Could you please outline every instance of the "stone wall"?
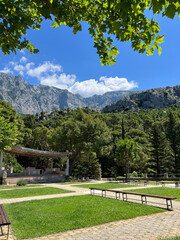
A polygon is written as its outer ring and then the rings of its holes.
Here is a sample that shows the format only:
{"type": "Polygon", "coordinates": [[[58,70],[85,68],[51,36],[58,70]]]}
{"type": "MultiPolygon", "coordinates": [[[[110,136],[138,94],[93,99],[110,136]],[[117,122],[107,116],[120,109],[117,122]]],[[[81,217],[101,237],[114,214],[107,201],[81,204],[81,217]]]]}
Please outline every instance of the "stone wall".
{"type": "Polygon", "coordinates": [[[53,175],[46,175],[42,176],[28,176],[12,177],[8,177],[7,180],[7,184],[15,184],[18,182],[16,181],[22,180],[22,179],[27,181],[29,183],[48,183],[59,182],[63,182],[67,179],[66,178],[65,176],[53,175]]]}

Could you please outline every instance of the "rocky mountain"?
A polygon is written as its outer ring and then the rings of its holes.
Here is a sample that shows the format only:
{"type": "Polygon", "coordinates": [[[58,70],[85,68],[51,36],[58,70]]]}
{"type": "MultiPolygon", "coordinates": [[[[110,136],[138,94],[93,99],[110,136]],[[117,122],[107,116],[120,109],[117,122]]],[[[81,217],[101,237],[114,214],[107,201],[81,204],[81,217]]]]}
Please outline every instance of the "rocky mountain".
{"type": "Polygon", "coordinates": [[[88,106],[94,108],[102,108],[109,104],[117,102],[117,101],[125,96],[131,95],[131,94],[139,92],[137,91],[127,91],[123,90],[125,91],[118,91],[106,92],[105,94],[101,95],[93,95],[92,97],[84,98],[84,101],[87,107],[88,106]]]}
{"type": "Polygon", "coordinates": [[[129,96],[126,96],[118,101],[117,103],[113,103],[110,105],[106,106],[103,110],[103,112],[107,113],[108,112],[118,112],[130,110],[148,109],[151,108],[164,108],[169,107],[175,104],[180,105],[180,85],[173,87],[157,88],[144,91],[137,93],[135,93],[129,96]]]}
{"type": "Polygon", "coordinates": [[[56,109],[63,109],[68,108],[73,109],[78,107],[87,107],[85,106],[96,108],[102,108],[107,105],[117,101],[121,98],[125,96],[133,93],[138,91],[125,91],[109,92],[102,95],[95,95],[88,98],[84,98],[78,94],[73,94],[69,91],[43,85],[32,85],[25,81],[19,76],[12,75],[8,75],[4,73],[0,73],[0,99],[6,101],[12,105],[14,109],[16,109],[19,113],[28,114],[34,114],[38,113],[42,111],[49,112],[56,109]]]}

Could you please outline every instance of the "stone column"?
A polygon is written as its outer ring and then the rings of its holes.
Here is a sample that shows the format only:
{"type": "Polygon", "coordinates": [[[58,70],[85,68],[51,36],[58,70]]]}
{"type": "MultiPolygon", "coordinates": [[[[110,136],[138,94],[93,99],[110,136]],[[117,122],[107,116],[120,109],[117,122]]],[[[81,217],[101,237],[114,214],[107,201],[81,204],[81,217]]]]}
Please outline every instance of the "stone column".
{"type": "Polygon", "coordinates": [[[53,172],[53,159],[51,159],[51,172],[53,172]]]}
{"type": "Polygon", "coordinates": [[[144,178],[148,178],[148,174],[146,173],[144,173],[144,178]]]}
{"type": "Polygon", "coordinates": [[[3,152],[1,152],[0,155],[0,176],[2,176],[2,166],[3,156],[3,152]]]}
{"type": "Polygon", "coordinates": [[[164,173],[164,178],[168,179],[168,173],[164,173]]]}
{"type": "Polygon", "coordinates": [[[66,166],[65,175],[68,176],[69,176],[69,158],[67,156],[66,166]]]}

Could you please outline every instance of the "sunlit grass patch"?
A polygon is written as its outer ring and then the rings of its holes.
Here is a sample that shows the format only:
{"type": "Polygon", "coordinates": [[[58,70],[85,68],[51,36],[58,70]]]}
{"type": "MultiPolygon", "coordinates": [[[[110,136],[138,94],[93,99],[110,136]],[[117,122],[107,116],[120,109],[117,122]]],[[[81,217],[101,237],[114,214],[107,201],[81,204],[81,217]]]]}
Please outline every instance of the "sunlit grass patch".
{"type": "Polygon", "coordinates": [[[95,196],[87,195],[82,196],[77,196],[61,198],[57,198],[44,200],[40,200],[17,203],[9,204],[5,205],[5,208],[9,217],[11,221],[12,228],[14,233],[19,239],[39,237],[42,236],[66,231],[69,230],[87,227],[97,225],[108,222],[117,221],[117,220],[133,218],[139,216],[162,212],[166,211],[164,210],[150,206],[143,205],[139,204],[120,201],[113,199],[103,198],[95,196]]]}
{"type": "Polygon", "coordinates": [[[109,189],[120,188],[135,187],[135,185],[126,184],[114,183],[102,183],[98,184],[89,184],[75,185],[73,186],[85,188],[89,188],[93,187],[96,188],[109,189]]]}
{"type": "Polygon", "coordinates": [[[9,198],[13,198],[28,197],[33,196],[48,195],[55,194],[68,193],[72,191],[69,191],[57,188],[50,187],[46,187],[44,188],[38,188],[16,189],[18,188],[14,189],[5,191],[0,191],[0,199],[5,198],[3,199],[9,198]]]}
{"type": "Polygon", "coordinates": [[[16,188],[17,189],[21,188],[36,187],[43,187],[43,185],[37,184],[31,184],[23,186],[13,185],[0,185],[0,190],[3,189],[12,189],[16,188]]]}

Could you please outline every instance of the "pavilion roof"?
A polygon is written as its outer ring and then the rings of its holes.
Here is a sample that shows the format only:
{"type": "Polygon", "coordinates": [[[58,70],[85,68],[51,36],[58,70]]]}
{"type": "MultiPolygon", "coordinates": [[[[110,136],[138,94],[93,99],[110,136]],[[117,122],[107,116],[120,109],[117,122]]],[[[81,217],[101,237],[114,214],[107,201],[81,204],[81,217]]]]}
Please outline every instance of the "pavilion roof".
{"type": "Polygon", "coordinates": [[[33,157],[39,157],[52,158],[56,158],[68,156],[72,154],[71,152],[54,152],[44,151],[33,149],[17,146],[12,146],[10,150],[6,150],[6,152],[19,155],[33,157]]]}

